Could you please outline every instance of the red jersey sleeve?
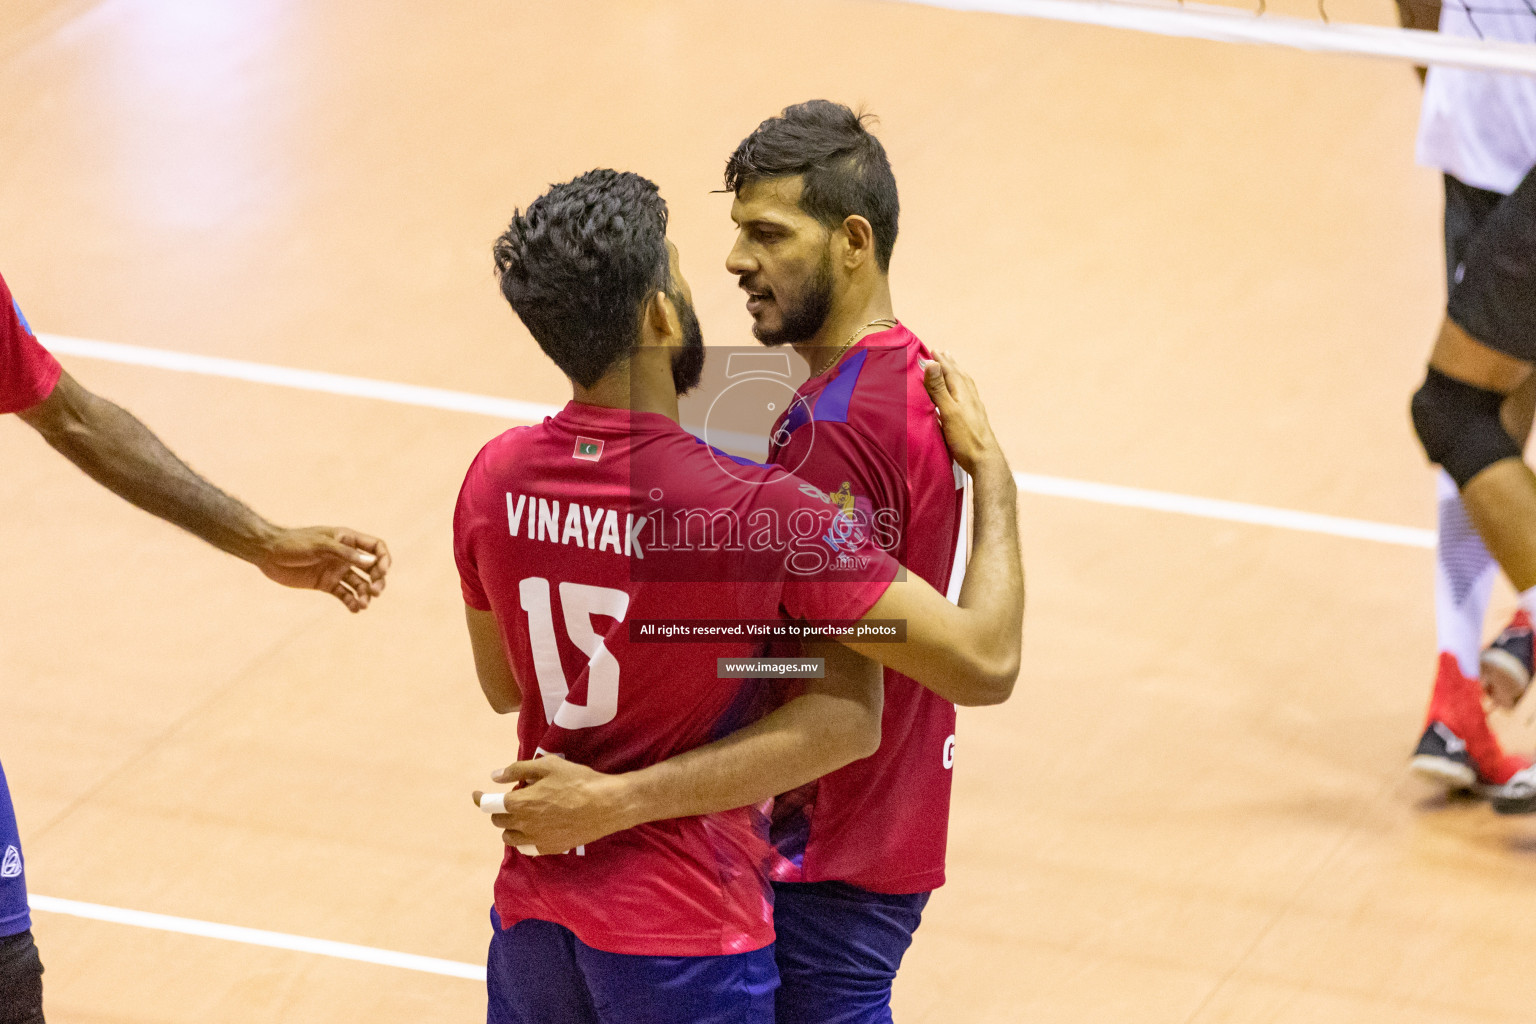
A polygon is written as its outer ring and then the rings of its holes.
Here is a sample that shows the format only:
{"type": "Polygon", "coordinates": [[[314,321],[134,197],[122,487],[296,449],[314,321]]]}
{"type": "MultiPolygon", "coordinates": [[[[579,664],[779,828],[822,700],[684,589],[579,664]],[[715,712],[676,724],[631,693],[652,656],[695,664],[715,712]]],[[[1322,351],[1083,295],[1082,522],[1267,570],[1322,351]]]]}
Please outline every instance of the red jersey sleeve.
{"type": "MultiPolygon", "coordinates": [[[[787,573],[781,593],[782,609],[791,618],[807,620],[856,619],[863,617],[881,596],[900,570],[900,564],[874,543],[868,524],[829,500],[818,501],[797,491],[801,506],[818,514],[821,534],[811,541],[826,558],[811,571],[791,571],[787,573]]],[[[799,561],[791,560],[792,565],[805,567],[799,561]]]]}
{"type": "Polygon", "coordinates": [[[825,488],[834,501],[848,510],[854,509],[867,514],[879,509],[890,510],[905,519],[904,501],[907,489],[901,472],[891,456],[905,453],[892,453],[852,425],[840,422],[817,423],[812,445],[802,464],[795,469],[796,475],[825,488]]]}
{"type": "Polygon", "coordinates": [[[867,578],[856,582],[847,580],[827,581],[814,578],[787,580],[783,592],[783,608],[792,618],[810,621],[847,619],[854,620],[862,618],[882,596],[899,570],[899,564],[883,553],[877,551],[871,560],[876,563],[867,578]]]}
{"type": "Polygon", "coordinates": [[[453,548],[464,601],[469,606],[481,611],[493,610],[477,568],[474,550],[475,536],[486,527],[487,517],[481,507],[482,497],[479,482],[482,478],[481,464],[485,454],[483,449],[471,465],[462,486],[456,503],[453,527],[453,548]]]}
{"type": "Polygon", "coordinates": [[[804,619],[856,619],[864,616],[901,569],[891,552],[900,550],[900,532],[906,521],[905,488],[891,457],[859,429],[843,422],[817,423],[813,443],[795,474],[824,492],[833,509],[850,519],[850,528],[845,530],[857,547],[833,567],[812,577],[794,579],[785,585],[784,608],[791,616],[804,619]]]}
{"type": "Polygon", "coordinates": [[[910,519],[909,494],[901,466],[905,461],[905,450],[892,450],[890,445],[877,443],[855,426],[842,422],[818,423],[813,442],[795,471],[796,475],[824,490],[835,505],[852,514],[870,530],[875,545],[900,562],[904,560],[906,531],[910,519]]]}
{"type": "Polygon", "coordinates": [[[61,375],[62,368],[55,358],[37,341],[2,277],[0,277],[0,414],[18,412],[31,408],[44,400],[51,394],[61,375]]]}

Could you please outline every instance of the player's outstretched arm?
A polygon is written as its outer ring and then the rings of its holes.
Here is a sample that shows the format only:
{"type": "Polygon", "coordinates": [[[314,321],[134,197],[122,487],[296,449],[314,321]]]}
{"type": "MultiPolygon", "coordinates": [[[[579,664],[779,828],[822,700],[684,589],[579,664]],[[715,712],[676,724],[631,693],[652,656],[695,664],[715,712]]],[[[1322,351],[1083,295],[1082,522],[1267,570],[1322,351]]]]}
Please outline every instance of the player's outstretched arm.
{"type": "MultiPolygon", "coordinates": [[[[506,813],[491,817],[508,846],[535,845],[541,853],[563,852],[621,830],[652,821],[724,811],[755,804],[806,783],[879,749],[884,682],[878,665],[838,644],[807,644],[805,656],[825,658],[825,679],[807,680],[805,692],[755,722],[719,740],[637,771],[609,775],[553,756],[515,763],[496,775],[496,782],[525,784],[504,796],[506,813]]],[[[473,794],[478,806],[482,794],[473,794]]]]}
{"type": "Polygon", "coordinates": [[[1010,697],[1021,659],[1024,580],[1018,534],[1016,485],[972,381],[946,353],[925,366],[925,383],[938,409],[951,455],[973,478],[973,545],[957,608],[914,573],[905,572],[905,579],[892,584],[866,615],[865,619],[900,619],[908,623],[905,644],[849,644],[959,705],[974,706],[1000,703],[1010,697]]]}
{"type": "Polygon", "coordinates": [[[252,563],[271,579],[286,586],[320,590],[334,595],[353,612],[362,610],[383,591],[391,557],[383,541],[356,531],[333,527],[282,528],[271,525],[239,501],[223,493],[184,464],[149,429],[127,411],[87,390],[64,372],[48,399],[18,414],[44,437],[47,442],[100,484],[141,509],[177,525],[226,552],[252,563]]]}

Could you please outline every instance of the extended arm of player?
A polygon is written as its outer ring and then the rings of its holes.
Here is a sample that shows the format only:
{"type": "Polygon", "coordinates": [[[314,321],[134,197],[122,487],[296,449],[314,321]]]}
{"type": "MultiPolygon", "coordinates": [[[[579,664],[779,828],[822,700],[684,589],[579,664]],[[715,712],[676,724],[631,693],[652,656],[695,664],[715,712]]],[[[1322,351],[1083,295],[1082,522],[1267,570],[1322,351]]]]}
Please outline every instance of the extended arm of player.
{"type": "Polygon", "coordinates": [[[1008,699],[1018,674],[1021,656],[1024,581],[1018,534],[1016,484],[990,426],[972,380],[945,354],[925,370],[925,382],[938,407],[951,453],[973,479],[974,525],[973,546],[957,608],[913,572],[889,586],[864,619],[902,619],[908,624],[905,644],[850,643],[849,646],[916,680],[953,703],[969,706],[996,704],[1008,699]]]}
{"type": "Polygon", "coordinates": [[[507,845],[536,845],[542,853],[565,851],[646,822],[716,812],[755,804],[804,784],[878,750],[883,699],[881,667],[838,644],[806,645],[806,656],[825,658],[826,678],[807,681],[805,692],[753,723],[721,739],[637,771],[607,775],[560,758],[540,758],[513,764],[495,776],[497,783],[525,783],[505,796],[507,813],[491,817],[507,845]]]}
{"type": "Polygon", "coordinates": [[[64,372],[48,398],[20,414],[50,445],[99,483],[139,508],[185,529],[223,551],[252,563],[271,579],[287,586],[330,592],[356,613],[382,592],[391,557],[383,541],[355,531],[331,527],[279,528],[194,473],[131,413],[95,395],[64,372]]]}

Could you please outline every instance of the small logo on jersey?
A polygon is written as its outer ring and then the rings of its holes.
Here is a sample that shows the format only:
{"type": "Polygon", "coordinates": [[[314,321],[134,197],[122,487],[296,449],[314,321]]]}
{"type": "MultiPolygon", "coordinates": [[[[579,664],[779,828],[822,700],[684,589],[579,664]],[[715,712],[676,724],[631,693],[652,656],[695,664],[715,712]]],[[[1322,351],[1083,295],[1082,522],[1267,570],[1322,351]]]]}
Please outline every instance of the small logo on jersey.
{"type": "Polygon", "coordinates": [[[0,878],[16,878],[22,873],[22,863],[20,853],[16,846],[8,845],[0,862],[0,878]]]}
{"type": "Polygon", "coordinates": [[[942,762],[944,769],[952,769],[954,762],[955,735],[951,734],[945,741],[943,747],[942,762]]]}
{"type": "Polygon", "coordinates": [[[595,462],[600,460],[604,445],[604,440],[594,439],[577,436],[572,458],[595,462]]]}
{"type": "Polygon", "coordinates": [[[852,512],[855,507],[855,500],[851,490],[850,482],[845,480],[838,491],[832,492],[828,497],[830,502],[838,506],[845,512],[852,512]]]}

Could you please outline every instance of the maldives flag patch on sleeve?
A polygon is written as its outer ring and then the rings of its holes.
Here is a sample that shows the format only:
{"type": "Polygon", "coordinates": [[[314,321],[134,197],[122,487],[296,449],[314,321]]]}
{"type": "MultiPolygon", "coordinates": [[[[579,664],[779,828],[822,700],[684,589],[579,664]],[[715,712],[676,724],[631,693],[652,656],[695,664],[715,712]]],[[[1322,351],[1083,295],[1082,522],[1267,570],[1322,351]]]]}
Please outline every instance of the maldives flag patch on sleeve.
{"type": "Polygon", "coordinates": [[[595,462],[600,460],[604,444],[603,440],[577,436],[572,458],[595,462]]]}

